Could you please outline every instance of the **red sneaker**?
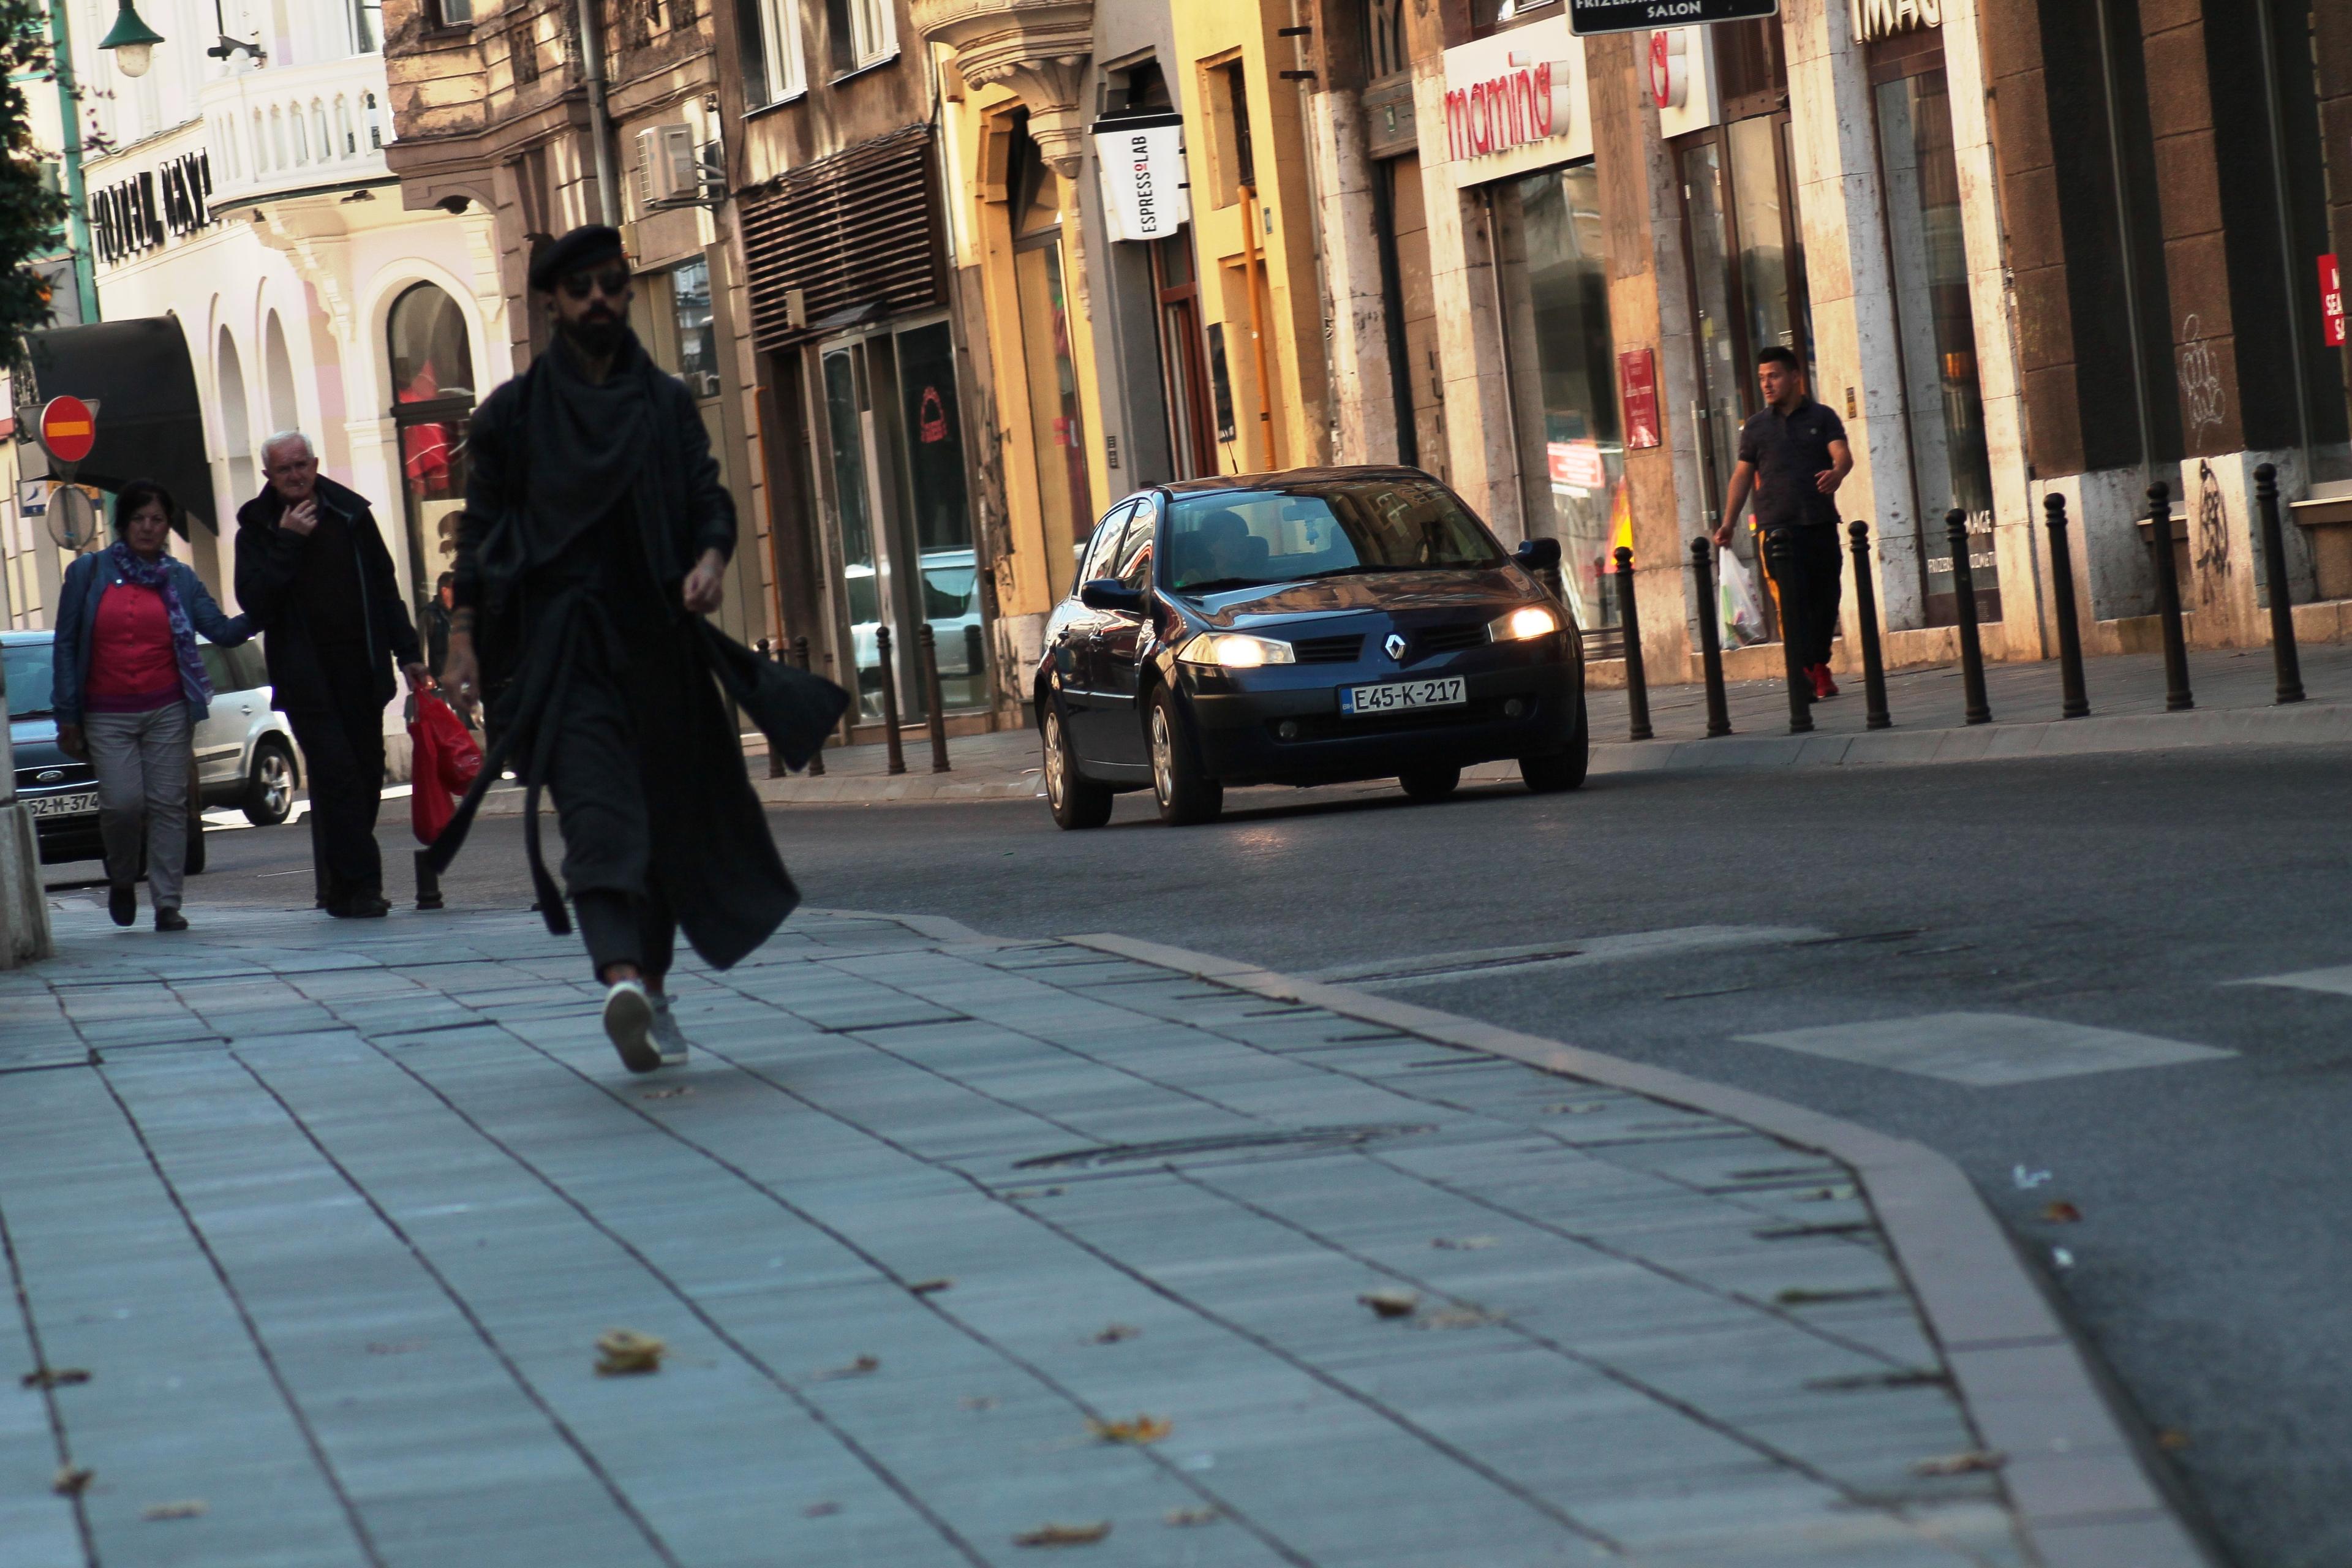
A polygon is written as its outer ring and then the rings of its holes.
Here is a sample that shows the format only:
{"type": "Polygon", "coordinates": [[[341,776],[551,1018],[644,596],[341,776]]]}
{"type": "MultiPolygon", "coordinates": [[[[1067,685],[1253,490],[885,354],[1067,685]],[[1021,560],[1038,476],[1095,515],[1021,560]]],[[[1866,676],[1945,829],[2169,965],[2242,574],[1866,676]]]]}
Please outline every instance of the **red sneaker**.
{"type": "Polygon", "coordinates": [[[1829,666],[1823,662],[1810,668],[1809,673],[1811,679],[1816,697],[1823,700],[1839,696],[1840,691],[1832,678],[1829,666]]]}

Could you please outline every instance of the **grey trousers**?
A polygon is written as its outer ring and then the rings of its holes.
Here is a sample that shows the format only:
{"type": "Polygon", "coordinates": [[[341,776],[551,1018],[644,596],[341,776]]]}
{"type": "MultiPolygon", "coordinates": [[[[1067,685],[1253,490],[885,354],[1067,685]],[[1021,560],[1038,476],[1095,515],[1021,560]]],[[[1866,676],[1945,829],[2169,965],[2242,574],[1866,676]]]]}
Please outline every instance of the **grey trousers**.
{"type": "Polygon", "coordinates": [[[83,729],[100,786],[100,828],[109,882],[125,887],[137,879],[143,830],[151,901],[156,910],[179,909],[182,901],[188,823],[191,726],[185,704],[177,701],[143,713],[87,713],[83,729]]]}

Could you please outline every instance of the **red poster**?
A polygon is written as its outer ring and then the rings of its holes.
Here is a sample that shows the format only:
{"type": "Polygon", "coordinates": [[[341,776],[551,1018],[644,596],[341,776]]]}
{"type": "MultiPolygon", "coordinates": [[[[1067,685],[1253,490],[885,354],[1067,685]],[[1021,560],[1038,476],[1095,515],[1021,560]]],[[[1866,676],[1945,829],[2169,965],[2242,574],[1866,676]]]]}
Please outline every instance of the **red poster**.
{"type": "Polygon", "coordinates": [[[1661,444],[1661,427],[1652,350],[1643,349],[1622,352],[1619,355],[1621,387],[1624,416],[1624,445],[1628,449],[1655,447],[1661,444]]]}
{"type": "Polygon", "coordinates": [[[2324,340],[2328,346],[2344,346],[2347,342],[2346,308],[2337,256],[2323,255],[2318,259],[2324,340]]]}

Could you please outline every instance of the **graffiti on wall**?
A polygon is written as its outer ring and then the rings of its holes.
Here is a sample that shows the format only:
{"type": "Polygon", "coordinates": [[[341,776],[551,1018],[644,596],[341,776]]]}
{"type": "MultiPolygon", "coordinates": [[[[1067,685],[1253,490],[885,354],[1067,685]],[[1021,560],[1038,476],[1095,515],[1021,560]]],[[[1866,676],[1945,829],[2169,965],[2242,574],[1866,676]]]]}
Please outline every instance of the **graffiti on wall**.
{"type": "Polygon", "coordinates": [[[2221,376],[2219,360],[2210,342],[2200,336],[2200,317],[2192,312],[2182,321],[2179,374],[2184,419],[2191,449],[2201,444],[2203,432],[2209,427],[2219,429],[2225,419],[2225,395],[2221,376]]]}
{"type": "Polygon", "coordinates": [[[2221,488],[2210,462],[2199,462],[2199,491],[2194,517],[2194,564],[2199,574],[2228,576],[2231,571],[2229,548],[2227,511],[2221,488]]]}

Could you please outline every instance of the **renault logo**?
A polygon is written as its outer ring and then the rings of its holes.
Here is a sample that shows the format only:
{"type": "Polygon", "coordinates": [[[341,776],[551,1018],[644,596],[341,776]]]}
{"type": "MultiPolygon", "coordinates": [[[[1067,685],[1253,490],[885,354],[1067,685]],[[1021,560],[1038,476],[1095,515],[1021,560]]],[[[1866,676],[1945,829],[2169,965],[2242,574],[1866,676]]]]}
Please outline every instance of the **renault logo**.
{"type": "Polygon", "coordinates": [[[1383,646],[1388,655],[1393,662],[1402,662],[1407,647],[1407,642],[1402,635],[1391,632],[1386,638],[1383,646]]]}
{"type": "Polygon", "coordinates": [[[66,776],[64,771],[59,769],[47,769],[36,775],[36,782],[41,784],[49,784],[62,781],[66,776]]]}

